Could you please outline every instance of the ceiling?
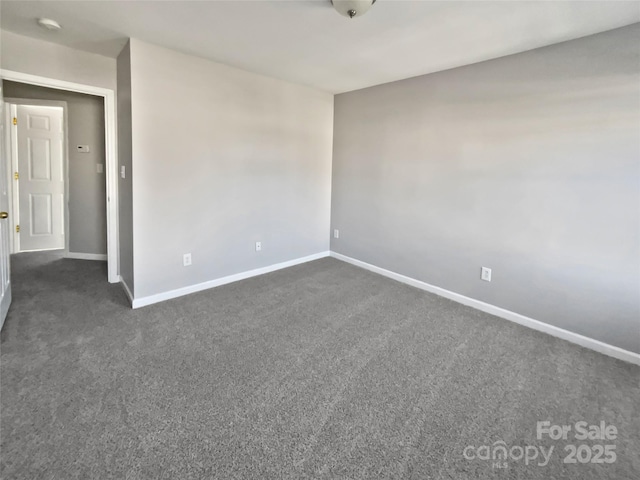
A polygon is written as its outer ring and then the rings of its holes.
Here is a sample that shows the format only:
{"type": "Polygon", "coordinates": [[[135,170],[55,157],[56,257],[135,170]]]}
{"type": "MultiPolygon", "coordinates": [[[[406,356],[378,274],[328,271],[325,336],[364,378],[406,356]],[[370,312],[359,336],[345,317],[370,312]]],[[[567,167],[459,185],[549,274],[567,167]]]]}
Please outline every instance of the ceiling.
{"type": "Polygon", "coordinates": [[[353,19],[343,17],[333,10],[329,0],[309,0],[147,1],[4,1],[0,2],[0,26],[5,30],[108,56],[115,57],[130,37],[266,75],[336,93],[354,90],[503,56],[640,22],[640,2],[632,1],[440,1],[378,0],[366,15],[353,19]],[[64,27],[60,32],[50,32],[36,26],[38,17],[52,17],[64,27]]]}

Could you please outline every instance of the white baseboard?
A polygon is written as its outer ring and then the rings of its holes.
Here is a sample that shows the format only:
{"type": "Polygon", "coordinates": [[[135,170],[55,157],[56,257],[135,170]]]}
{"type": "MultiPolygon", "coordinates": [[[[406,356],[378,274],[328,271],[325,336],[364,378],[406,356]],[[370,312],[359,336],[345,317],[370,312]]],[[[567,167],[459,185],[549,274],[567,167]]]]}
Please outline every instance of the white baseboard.
{"type": "Polygon", "coordinates": [[[119,276],[119,281],[122,286],[125,293],[129,299],[130,302],[133,306],[134,299],[133,295],[129,287],[125,281],[122,276],[119,276]]]}
{"type": "Polygon", "coordinates": [[[355,259],[332,251],[330,255],[334,258],[354,265],[395,280],[449,299],[468,306],[550,335],[618,359],[635,364],[640,366],[640,354],[636,353],[584,336],[519,314],[433,285],[355,259]]]}
{"type": "Polygon", "coordinates": [[[329,250],[312,255],[244,272],[189,286],[145,297],[132,299],[132,308],[139,308],[163,301],[186,295],[208,289],[253,277],[315,260],[330,256],[329,250]]]}
{"type": "Polygon", "coordinates": [[[65,254],[65,258],[75,259],[88,260],[107,261],[107,254],[98,254],[80,253],[68,252],[65,254]]]}

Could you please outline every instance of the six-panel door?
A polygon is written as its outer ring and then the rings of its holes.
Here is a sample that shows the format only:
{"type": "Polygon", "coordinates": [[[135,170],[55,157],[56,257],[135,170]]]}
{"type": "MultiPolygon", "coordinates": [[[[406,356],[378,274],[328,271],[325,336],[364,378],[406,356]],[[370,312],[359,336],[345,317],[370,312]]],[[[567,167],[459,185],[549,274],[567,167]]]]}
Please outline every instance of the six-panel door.
{"type": "Polygon", "coordinates": [[[63,108],[53,107],[18,105],[17,109],[18,129],[18,174],[20,232],[19,237],[20,251],[26,251],[52,249],[63,249],[65,245],[64,236],[64,151],[63,108]]]}

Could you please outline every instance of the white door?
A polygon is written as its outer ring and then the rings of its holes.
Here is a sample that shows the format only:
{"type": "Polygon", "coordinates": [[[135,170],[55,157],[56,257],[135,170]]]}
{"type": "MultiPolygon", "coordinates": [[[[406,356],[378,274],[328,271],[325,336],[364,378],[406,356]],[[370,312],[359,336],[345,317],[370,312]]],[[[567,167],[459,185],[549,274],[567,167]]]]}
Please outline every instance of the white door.
{"type": "Polygon", "coordinates": [[[5,104],[0,90],[0,156],[1,160],[0,165],[0,330],[4,323],[11,301],[10,264],[10,256],[9,238],[12,222],[8,218],[9,206],[7,173],[9,166],[8,157],[5,142],[5,104]]]}
{"type": "Polygon", "coordinates": [[[62,249],[65,247],[64,232],[64,151],[63,108],[59,107],[17,105],[17,114],[18,191],[19,215],[19,251],[62,249]]]}

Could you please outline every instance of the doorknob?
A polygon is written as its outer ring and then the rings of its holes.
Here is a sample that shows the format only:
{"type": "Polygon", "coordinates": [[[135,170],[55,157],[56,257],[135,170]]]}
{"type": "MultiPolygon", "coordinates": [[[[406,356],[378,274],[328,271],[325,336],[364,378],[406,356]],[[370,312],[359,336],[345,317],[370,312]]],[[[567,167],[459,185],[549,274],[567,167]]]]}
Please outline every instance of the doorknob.
{"type": "Polygon", "coordinates": [[[9,216],[7,212],[0,212],[0,219],[5,219],[9,217],[7,216],[9,216]]]}

